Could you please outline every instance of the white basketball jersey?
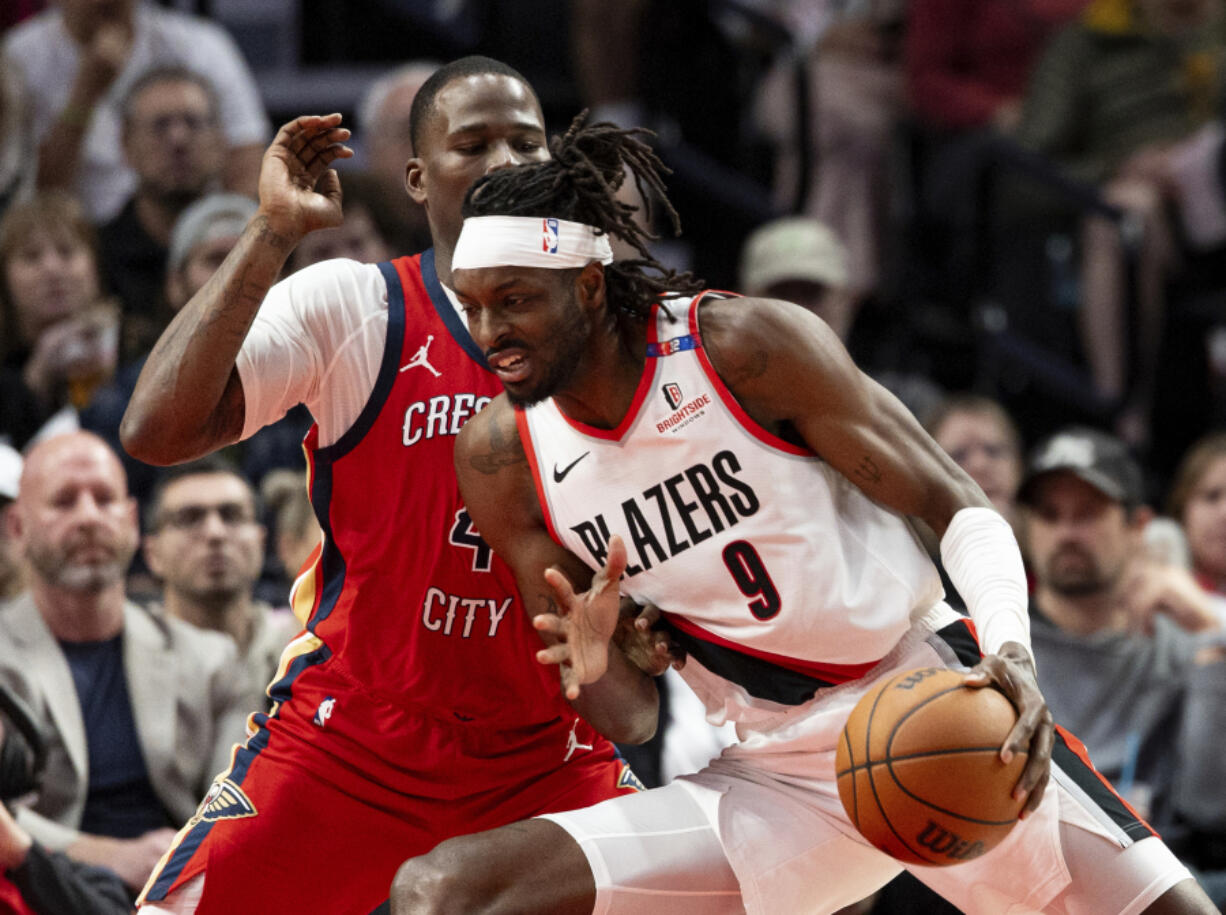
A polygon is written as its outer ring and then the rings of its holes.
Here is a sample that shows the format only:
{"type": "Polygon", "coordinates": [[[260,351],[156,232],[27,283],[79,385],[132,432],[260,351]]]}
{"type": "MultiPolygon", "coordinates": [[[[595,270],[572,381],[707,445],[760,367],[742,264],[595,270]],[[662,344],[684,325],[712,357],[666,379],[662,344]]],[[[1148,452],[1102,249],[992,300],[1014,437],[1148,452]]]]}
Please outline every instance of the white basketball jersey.
{"type": "Polygon", "coordinates": [[[719,377],[702,347],[698,323],[699,298],[670,302],[675,319],[657,305],[648,324],[648,356],[632,405],[618,428],[604,431],[567,418],[550,399],[516,413],[551,536],[595,569],[602,565],[611,534],[622,536],[630,561],[620,589],[640,603],[651,602],[660,607],[692,659],[683,672],[716,720],[741,717],[737,707],[795,705],[807,701],[817,688],[859,677],[891,650],[916,617],[943,597],[938,574],[905,518],[878,505],[808,449],[784,441],[752,421],[719,377]]]}

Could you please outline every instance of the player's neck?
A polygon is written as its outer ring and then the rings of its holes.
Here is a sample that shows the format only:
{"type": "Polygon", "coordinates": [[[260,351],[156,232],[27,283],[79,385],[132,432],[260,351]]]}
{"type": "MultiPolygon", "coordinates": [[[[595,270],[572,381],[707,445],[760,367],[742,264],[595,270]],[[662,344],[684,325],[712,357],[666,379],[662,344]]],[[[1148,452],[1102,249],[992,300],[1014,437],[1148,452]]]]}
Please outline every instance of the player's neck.
{"type": "Polygon", "coordinates": [[[571,382],[553,396],[560,410],[573,420],[601,429],[613,429],[619,426],[633,405],[644,371],[645,345],[634,345],[617,326],[598,330],[584,349],[579,366],[571,382]]]}

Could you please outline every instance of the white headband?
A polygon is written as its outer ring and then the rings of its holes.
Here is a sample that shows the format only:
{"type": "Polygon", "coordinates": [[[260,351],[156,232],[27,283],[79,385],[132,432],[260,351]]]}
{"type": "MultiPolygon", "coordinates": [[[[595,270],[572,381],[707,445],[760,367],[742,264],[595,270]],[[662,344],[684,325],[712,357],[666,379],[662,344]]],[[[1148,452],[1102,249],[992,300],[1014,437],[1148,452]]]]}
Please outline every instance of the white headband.
{"type": "Polygon", "coordinates": [[[480,216],[466,218],[452,257],[452,269],[472,269],[503,266],[521,266],[560,269],[583,267],[595,259],[606,265],[612,262],[613,256],[608,237],[587,224],[553,218],[514,216],[480,216]]]}

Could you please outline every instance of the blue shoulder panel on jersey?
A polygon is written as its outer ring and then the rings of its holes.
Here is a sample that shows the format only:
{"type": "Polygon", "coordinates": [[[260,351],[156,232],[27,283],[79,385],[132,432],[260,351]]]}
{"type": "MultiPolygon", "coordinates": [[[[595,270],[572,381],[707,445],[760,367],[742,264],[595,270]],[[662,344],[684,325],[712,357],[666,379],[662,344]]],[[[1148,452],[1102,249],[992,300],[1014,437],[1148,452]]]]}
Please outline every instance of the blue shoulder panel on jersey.
{"type": "Polygon", "coordinates": [[[397,378],[405,328],[405,312],[404,291],[396,268],[388,261],[377,265],[386,280],[388,296],[388,323],[385,347],[377,377],[371,395],[353,425],[334,444],[316,449],[317,460],[333,461],[349,451],[356,446],[370,429],[379,415],[397,378]]]}
{"type": "Polygon", "coordinates": [[[421,271],[424,284],[438,315],[454,339],[464,350],[482,369],[489,371],[489,366],[484,354],[475,342],[445,292],[436,272],[434,251],[433,247],[421,255],[421,271]]]}

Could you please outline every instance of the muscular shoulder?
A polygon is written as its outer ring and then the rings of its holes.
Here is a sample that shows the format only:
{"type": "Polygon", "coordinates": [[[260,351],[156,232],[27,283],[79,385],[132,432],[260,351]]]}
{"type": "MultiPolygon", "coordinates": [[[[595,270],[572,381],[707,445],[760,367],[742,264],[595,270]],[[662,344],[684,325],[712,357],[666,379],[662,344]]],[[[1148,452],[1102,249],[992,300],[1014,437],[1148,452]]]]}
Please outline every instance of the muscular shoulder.
{"type": "Polygon", "coordinates": [[[801,391],[815,391],[826,384],[855,384],[857,374],[840,341],[825,322],[800,306],[779,299],[743,298],[704,300],[700,306],[699,322],[703,345],[717,373],[757,419],[769,426],[773,420],[785,418],[791,411],[780,407],[781,402],[794,403],[801,391]]]}

